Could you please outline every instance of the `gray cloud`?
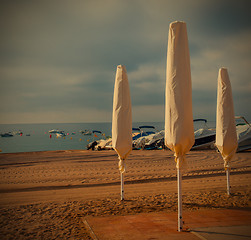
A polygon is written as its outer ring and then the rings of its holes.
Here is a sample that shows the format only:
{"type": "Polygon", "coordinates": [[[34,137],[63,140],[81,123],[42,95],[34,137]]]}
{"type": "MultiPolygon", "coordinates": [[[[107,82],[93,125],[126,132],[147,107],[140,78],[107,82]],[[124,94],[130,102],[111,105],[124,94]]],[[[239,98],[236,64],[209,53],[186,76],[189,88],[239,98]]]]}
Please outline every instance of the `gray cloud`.
{"type": "Polygon", "coordinates": [[[152,1],[117,1],[113,0],[99,1],[62,0],[46,1],[2,1],[0,11],[0,27],[1,31],[0,48],[0,89],[1,99],[0,108],[1,112],[0,123],[17,122],[17,118],[21,122],[58,122],[111,121],[113,86],[115,77],[116,65],[121,64],[126,65],[130,84],[132,101],[134,111],[133,116],[135,121],[164,121],[163,109],[164,103],[165,73],[168,30],[170,22],[177,20],[183,20],[187,22],[191,61],[193,88],[193,105],[194,116],[214,118],[216,101],[215,97],[217,76],[219,67],[224,66],[228,67],[237,112],[243,113],[251,120],[251,112],[247,110],[246,103],[250,101],[251,86],[250,81],[250,56],[251,24],[249,20],[249,1],[206,1],[202,2],[198,0],[186,1],[166,1],[162,0],[152,1]]]}

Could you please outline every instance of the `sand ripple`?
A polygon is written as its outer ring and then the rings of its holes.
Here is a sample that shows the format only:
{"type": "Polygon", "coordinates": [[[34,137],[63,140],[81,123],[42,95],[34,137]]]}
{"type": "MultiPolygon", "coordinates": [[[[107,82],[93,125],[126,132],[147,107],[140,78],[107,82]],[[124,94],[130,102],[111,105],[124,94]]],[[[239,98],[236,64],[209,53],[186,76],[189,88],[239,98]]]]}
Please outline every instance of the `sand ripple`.
{"type": "MultiPolygon", "coordinates": [[[[0,191],[1,195],[0,202],[0,239],[91,239],[85,230],[81,220],[82,217],[90,215],[95,216],[132,214],[144,212],[171,211],[177,211],[177,197],[176,172],[173,154],[169,151],[133,151],[126,162],[127,168],[125,175],[125,201],[120,202],[120,178],[117,155],[114,151],[95,152],[87,151],[56,151],[52,152],[23,153],[15,154],[0,154],[0,191]]],[[[231,176],[232,196],[227,196],[226,191],[226,178],[221,155],[212,150],[206,151],[192,151],[187,156],[187,169],[183,171],[183,208],[191,210],[218,208],[235,208],[250,209],[251,163],[251,152],[238,153],[231,163],[231,176]]]]}

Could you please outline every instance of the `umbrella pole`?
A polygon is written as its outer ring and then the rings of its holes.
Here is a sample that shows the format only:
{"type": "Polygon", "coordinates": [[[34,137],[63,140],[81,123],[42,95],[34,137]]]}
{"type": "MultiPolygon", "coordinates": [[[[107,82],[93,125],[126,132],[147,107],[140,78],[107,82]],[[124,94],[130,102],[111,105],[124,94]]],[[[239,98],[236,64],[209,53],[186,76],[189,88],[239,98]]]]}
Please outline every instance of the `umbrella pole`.
{"type": "Polygon", "coordinates": [[[227,183],[227,194],[230,195],[230,172],[228,167],[226,171],[227,183]]]}
{"type": "Polygon", "coordinates": [[[121,174],[121,201],[125,200],[124,199],[124,176],[122,172],[121,174]]]}
{"type": "Polygon", "coordinates": [[[179,168],[178,170],[177,168],[177,173],[178,189],[178,230],[180,233],[183,229],[183,225],[182,212],[182,185],[181,187],[182,181],[182,175],[179,168]]]}

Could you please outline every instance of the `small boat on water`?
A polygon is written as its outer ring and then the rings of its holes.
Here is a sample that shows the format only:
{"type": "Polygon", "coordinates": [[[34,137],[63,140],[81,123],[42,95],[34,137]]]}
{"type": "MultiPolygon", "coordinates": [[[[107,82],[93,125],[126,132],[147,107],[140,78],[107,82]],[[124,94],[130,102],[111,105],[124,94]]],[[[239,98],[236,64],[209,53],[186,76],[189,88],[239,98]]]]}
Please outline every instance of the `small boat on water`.
{"type": "Polygon", "coordinates": [[[216,135],[216,130],[214,129],[209,129],[207,125],[207,120],[205,119],[195,119],[192,121],[197,122],[204,122],[204,126],[198,129],[194,132],[195,140],[195,142],[192,148],[193,149],[200,149],[211,148],[211,149],[215,148],[214,143],[215,143],[216,135]]]}
{"type": "Polygon", "coordinates": [[[236,128],[238,144],[237,152],[245,151],[246,150],[251,149],[251,126],[247,120],[242,116],[236,116],[235,118],[237,122],[236,128]]]}
{"type": "Polygon", "coordinates": [[[14,136],[11,132],[7,132],[7,133],[0,134],[2,138],[3,137],[13,137],[14,136]]]}
{"type": "Polygon", "coordinates": [[[50,133],[58,133],[60,131],[57,129],[53,129],[48,131],[50,133]]]}
{"type": "Polygon", "coordinates": [[[63,131],[59,131],[56,133],[56,137],[62,137],[66,136],[65,132],[63,131]]]}
{"type": "Polygon", "coordinates": [[[47,131],[51,134],[55,134],[57,138],[58,137],[62,137],[66,136],[66,134],[63,130],[53,129],[49,131],[47,131]]]}
{"type": "Polygon", "coordinates": [[[81,130],[80,129],[80,133],[84,135],[92,135],[92,131],[88,130],[83,130],[85,131],[81,130]]]}

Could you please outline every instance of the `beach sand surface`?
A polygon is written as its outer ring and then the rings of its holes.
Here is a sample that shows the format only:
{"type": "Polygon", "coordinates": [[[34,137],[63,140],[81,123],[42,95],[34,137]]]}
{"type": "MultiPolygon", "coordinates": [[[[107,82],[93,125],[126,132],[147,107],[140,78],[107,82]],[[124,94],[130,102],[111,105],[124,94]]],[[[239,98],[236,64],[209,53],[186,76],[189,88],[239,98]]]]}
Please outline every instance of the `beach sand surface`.
{"type": "MultiPolygon", "coordinates": [[[[74,150],[70,151],[56,151],[4,154],[0,154],[0,206],[1,210],[0,225],[0,239],[91,239],[81,220],[84,216],[125,215],[130,214],[165,211],[170,212],[177,211],[177,188],[175,163],[173,154],[170,150],[132,151],[126,162],[125,185],[125,201],[120,202],[120,174],[118,170],[118,158],[115,151],[95,151],[74,150]]],[[[186,158],[187,167],[183,171],[182,189],[183,197],[183,209],[194,211],[201,209],[225,209],[225,208],[250,210],[251,162],[251,151],[237,153],[231,164],[231,170],[230,179],[232,195],[228,196],[226,192],[226,178],[221,155],[214,150],[202,150],[200,151],[190,151],[186,158]]]]}

